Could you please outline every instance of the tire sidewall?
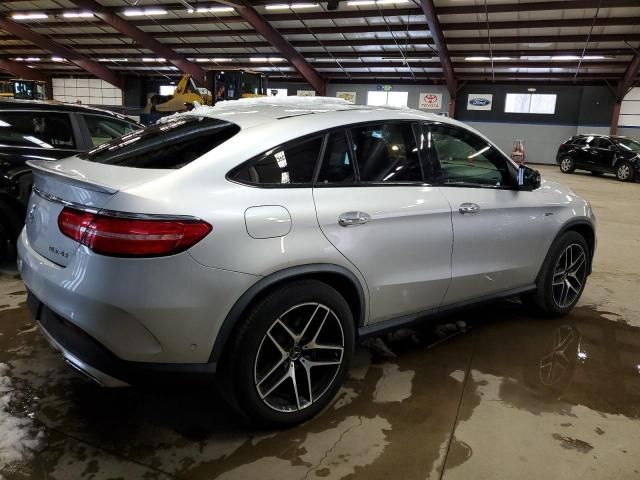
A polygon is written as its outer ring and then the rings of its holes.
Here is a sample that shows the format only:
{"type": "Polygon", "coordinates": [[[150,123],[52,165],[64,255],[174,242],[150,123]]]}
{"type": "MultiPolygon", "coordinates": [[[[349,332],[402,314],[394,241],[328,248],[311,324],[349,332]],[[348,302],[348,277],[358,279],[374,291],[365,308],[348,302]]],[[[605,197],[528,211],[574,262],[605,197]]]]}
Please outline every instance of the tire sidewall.
{"type": "Polygon", "coordinates": [[[262,300],[250,311],[236,344],[231,359],[233,371],[232,376],[234,393],[241,411],[248,417],[258,423],[271,426],[284,427],[301,423],[311,418],[321,411],[334,397],[344,380],[351,362],[355,341],[355,328],[352,313],[344,298],[334,289],[328,285],[314,280],[304,280],[286,286],[275,291],[262,300]],[[285,413],[276,411],[268,406],[261,400],[255,387],[254,374],[254,366],[257,353],[263,338],[275,319],[292,307],[305,302],[321,303],[332,309],[341,323],[345,342],[343,354],[343,361],[331,385],[321,398],[308,407],[296,412],[285,413]]]}

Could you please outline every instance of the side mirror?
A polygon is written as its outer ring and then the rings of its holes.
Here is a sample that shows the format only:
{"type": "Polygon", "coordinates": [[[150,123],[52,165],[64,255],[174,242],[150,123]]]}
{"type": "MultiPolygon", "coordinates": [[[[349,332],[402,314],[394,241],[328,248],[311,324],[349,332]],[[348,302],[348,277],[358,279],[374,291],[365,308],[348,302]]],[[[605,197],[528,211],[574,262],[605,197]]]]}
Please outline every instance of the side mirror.
{"type": "Polygon", "coordinates": [[[539,171],[523,165],[520,165],[519,170],[518,168],[517,183],[519,189],[529,191],[537,189],[541,186],[541,176],[539,171]]]}

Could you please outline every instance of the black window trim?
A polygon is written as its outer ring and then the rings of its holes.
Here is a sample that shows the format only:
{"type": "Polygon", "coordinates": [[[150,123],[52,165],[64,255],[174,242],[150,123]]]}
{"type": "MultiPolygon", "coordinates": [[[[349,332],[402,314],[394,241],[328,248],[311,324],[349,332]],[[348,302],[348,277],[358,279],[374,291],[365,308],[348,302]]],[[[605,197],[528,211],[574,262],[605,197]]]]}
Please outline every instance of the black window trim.
{"type": "MultiPolygon", "coordinates": [[[[422,122],[430,134],[431,132],[431,126],[439,125],[443,125],[454,130],[463,131],[476,137],[491,146],[506,162],[513,184],[512,186],[498,186],[466,183],[446,184],[436,180],[433,185],[442,188],[448,187],[459,188],[476,188],[493,190],[516,191],[522,191],[517,185],[517,178],[518,168],[516,164],[496,146],[492,143],[487,141],[473,132],[460,126],[443,122],[431,121],[422,122]]],[[[428,152],[430,159],[431,165],[434,170],[439,166],[439,161],[434,141],[428,152]]]]}
{"type": "Polygon", "coordinates": [[[279,188],[311,188],[318,172],[318,168],[321,163],[328,135],[323,131],[319,131],[299,137],[283,142],[276,146],[243,162],[229,170],[225,176],[226,180],[236,184],[254,188],[264,188],[268,189],[279,188]],[[319,153],[314,166],[311,182],[307,183],[292,183],[288,184],[268,183],[254,183],[238,180],[231,177],[236,173],[248,165],[262,160],[272,154],[276,150],[288,148],[318,138],[322,139],[321,143],[319,153]]]}
{"type": "MultiPolygon", "coordinates": [[[[351,159],[354,163],[354,167],[356,180],[352,183],[327,183],[318,183],[317,178],[317,174],[314,178],[313,188],[352,188],[357,187],[361,188],[382,187],[418,187],[434,186],[434,184],[426,181],[425,175],[424,162],[428,160],[428,152],[425,150],[418,149],[421,170],[423,182],[361,182],[359,174],[359,169],[357,159],[353,155],[353,143],[350,130],[361,126],[378,125],[382,123],[407,124],[411,125],[412,131],[416,145],[420,146],[416,135],[416,124],[419,128],[421,122],[416,119],[383,119],[381,120],[358,122],[337,127],[333,127],[325,131],[327,136],[332,133],[342,130],[346,135],[349,145],[351,159]]],[[[324,160],[324,148],[323,150],[319,164],[324,160]]],[[[319,175],[319,167],[317,173],[319,175]]]]}
{"type": "Polygon", "coordinates": [[[419,142],[416,136],[416,128],[420,128],[421,121],[416,119],[384,119],[374,121],[370,120],[332,127],[286,141],[272,148],[245,161],[229,170],[225,176],[226,181],[252,188],[280,189],[301,188],[335,188],[374,187],[433,186],[435,185],[426,181],[425,174],[425,162],[429,161],[427,148],[422,150],[418,148],[418,152],[423,182],[360,182],[358,165],[353,153],[353,144],[349,129],[361,126],[377,125],[381,123],[410,124],[416,145],[419,147],[419,142]],[[262,159],[269,155],[275,150],[306,141],[318,137],[324,137],[322,142],[311,183],[285,184],[257,184],[233,179],[231,176],[248,164],[262,159]],[[351,183],[318,183],[318,178],[326,150],[329,135],[341,131],[345,134],[348,142],[350,158],[354,165],[355,181],[351,183]]]}

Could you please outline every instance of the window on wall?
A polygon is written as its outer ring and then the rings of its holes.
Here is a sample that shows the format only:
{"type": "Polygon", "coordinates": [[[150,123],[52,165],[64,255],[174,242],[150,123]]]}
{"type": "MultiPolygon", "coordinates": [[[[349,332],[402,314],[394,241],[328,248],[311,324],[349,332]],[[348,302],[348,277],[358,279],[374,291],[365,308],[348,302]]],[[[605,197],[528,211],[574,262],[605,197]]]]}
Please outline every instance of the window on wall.
{"type": "Polygon", "coordinates": [[[161,85],[159,88],[159,94],[163,96],[168,96],[173,95],[173,94],[175,90],[175,85],[161,85]]]}
{"type": "Polygon", "coordinates": [[[555,112],[557,94],[535,94],[509,93],[506,95],[505,110],[506,113],[520,113],[543,114],[554,114],[555,112]]]}
{"type": "Polygon", "coordinates": [[[367,91],[367,105],[376,106],[388,105],[399,106],[407,106],[408,96],[408,92],[392,91],[376,91],[367,91]]]}

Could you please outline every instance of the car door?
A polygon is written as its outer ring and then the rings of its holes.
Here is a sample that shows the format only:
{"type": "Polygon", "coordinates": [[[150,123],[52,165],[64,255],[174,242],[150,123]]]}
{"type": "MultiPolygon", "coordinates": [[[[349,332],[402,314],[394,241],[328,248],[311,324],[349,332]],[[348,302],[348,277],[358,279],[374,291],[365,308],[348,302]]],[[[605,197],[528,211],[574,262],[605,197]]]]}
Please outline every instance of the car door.
{"type": "Polygon", "coordinates": [[[428,183],[423,173],[420,152],[426,150],[426,140],[421,131],[416,139],[412,123],[378,122],[335,131],[328,135],[322,162],[313,191],[319,225],[327,239],[358,269],[366,280],[370,298],[370,323],[437,308],[443,299],[450,280],[450,263],[452,240],[451,211],[448,203],[438,188],[428,183]]]}
{"type": "Polygon", "coordinates": [[[518,190],[516,186],[517,166],[495,147],[478,135],[464,128],[440,123],[428,124],[430,152],[437,184],[451,206],[454,237],[452,257],[452,279],[443,304],[449,305],[489,296],[505,291],[528,287],[534,283],[540,264],[544,211],[535,192],[518,190]]]}
{"type": "Polygon", "coordinates": [[[593,140],[590,152],[590,159],[589,163],[591,171],[599,171],[608,172],[612,170],[615,156],[615,148],[610,140],[603,137],[600,137],[593,140]]]}

